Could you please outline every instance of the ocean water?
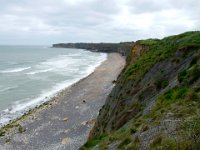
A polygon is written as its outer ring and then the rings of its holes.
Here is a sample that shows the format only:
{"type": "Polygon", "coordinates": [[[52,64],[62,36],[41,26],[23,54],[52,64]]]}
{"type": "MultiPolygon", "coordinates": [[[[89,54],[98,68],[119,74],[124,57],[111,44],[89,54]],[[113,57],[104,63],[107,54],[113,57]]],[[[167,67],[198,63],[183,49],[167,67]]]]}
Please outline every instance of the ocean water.
{"type": "Polygon", "coordinates": [[[102,53],[96,53],[80,49],[51,48],[42,46],[0,46],[0,126],[4,125],[10,121],[22,115],[27,111],[47,101],[58,92],[85,77],[94,71],[95,68],[101,64],[106,59],[107,55],[102,53]]]}

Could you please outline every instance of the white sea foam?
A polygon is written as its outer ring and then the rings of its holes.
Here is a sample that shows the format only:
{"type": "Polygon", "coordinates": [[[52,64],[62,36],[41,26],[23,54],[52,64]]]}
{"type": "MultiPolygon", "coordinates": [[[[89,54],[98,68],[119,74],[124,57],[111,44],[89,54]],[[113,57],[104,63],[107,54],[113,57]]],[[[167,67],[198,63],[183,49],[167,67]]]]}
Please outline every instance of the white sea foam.
{"type": "Polygon", "coordinates": [[[47,101],[51,98],[57,94],[55,93],[57,93],[67,87],[78,81],[80,79],[76,79],[69,81],[65,81],[56,85],[50,89],[44,91],[36,98],[31,100],[31,101],[23,103],[18,102],[18,104],[14,106],[13,107],[10,112],[11,113],[15,113],[29,109],[34,107],[37,106],[37,105],[47,101]]]}
{"type": "Polygon", "coordinates": [[[32,72],[24,73],[30,75],[35,75],[35,74],[48,72],[54,69],[45,69],[43,70],[37,70],[32,72]]]}
{"type": "Polygon", "coordinates": [[[3,92],[12,90],[17,88],[19,86],[10,86],[12,87],[0,88],[0,92],[3,92]]]}
{"type": "Polygon", "coordinates": [[[4,70],[0,71],[0,73],[15,73],[23,71],[31,68],[32,67],[23,67],[21,68],[16,68],[4,70]]]}
{"type": "MultiPolygon", "coordinates": [[[[65,88],[68,87],[83,78],[87,76],[94,71],[96,67],[100,65],[102,62],[106,60],[107,56],[106,54],[101,54],[101,56],[96,57],[94,56],[87,60],[88,61],[84,64],[87,66],[85,69],[79,68],[75,68],[78,67],[78,64],[81,64],[83,59],[73,59],[73,56],[65,55],[60,55],[56,57],[42,62],[35,66],[33,71],[27,73],[25,74],[33,75],[50,71],[60,72],[65,70],[69,72],[72,71],[72,76],[77,75],[72,78],[55,85],[49,89],[46,89],[39,94],[36,98],[30,99],[32,98],[28,98],[24,100],[16,101],[11,107],[7,108],[3,111],[0,114],[0,126],[2,126],[6,124],[11,120],[15,119],[19,117],[29,110],[47,101],[54,96],[60,91],[65,88]]],[[[27,69],[31,69],[29,68],[27,67],[27,69]]],[[[76,56],[78,56],[77,53],[76,56]]]]}
{"type": "Polygon", "coordinates": [[[37,67],[40,68],[45,68],[58,69],[65,68],[71,64],[73,64],[74,58],[73,60],[70,56],[66,55],[60,55],[55,58],[49,59],[45,61],[40,63],[37,67]]]}
{"type": "Polygon", "coordinates": [[[35,66],[34,65],[34,70],[30,72],[24,74],[31,75],[36,75],[34,74],[49,72],[49,71],[56,72],[68,70],[70,68],[66,68],[70,65],[74,65],[72,64],[76,63],[74,59],[70,57],[75,56],[81,55],[79,54],[75,54],[73,55],[60,55],[54,58],[49,59],[45,61],[41,62],[35,66]]]}

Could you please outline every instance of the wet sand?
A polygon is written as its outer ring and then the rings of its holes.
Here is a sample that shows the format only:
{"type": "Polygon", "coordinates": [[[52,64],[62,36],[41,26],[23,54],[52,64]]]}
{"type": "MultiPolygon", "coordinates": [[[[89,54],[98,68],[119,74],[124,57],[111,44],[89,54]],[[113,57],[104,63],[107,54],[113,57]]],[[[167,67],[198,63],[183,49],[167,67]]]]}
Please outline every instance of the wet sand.
{"type": "Polygon", "coordinates": [[[124,58],[118,54],[114,53],[108,55],[108,59],[105,61],[91,74],[70,87],[62,91],[48,102],[37,108],[36,108],[16,121],[12,123],[5,128],[7,130],[6,135],[0,137],[0,150],[75,150],[79,148],[87,139],[89,132],[93,126],[96,118],[101,107],[104,103],[106,98],[110,92],[114,85],[113,85],[112,81],[116,79],[121,70],[123,69],[125,62],[124,58]]]}

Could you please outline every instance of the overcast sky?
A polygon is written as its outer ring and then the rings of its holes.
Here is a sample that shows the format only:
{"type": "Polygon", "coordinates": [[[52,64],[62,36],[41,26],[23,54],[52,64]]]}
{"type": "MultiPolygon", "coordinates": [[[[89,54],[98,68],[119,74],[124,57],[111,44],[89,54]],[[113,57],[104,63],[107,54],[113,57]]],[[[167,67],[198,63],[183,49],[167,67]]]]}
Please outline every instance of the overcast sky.
{"type": "Polygon", "coordinates": [[[132,41],[148,38],[161,38],[168,35],[181,33],[190,30],[200,30],[200,0],[1,0],[0,5],[0,44],[18,44],[50,45],[54,43],[63,42],[109,42],[132,41]]]}

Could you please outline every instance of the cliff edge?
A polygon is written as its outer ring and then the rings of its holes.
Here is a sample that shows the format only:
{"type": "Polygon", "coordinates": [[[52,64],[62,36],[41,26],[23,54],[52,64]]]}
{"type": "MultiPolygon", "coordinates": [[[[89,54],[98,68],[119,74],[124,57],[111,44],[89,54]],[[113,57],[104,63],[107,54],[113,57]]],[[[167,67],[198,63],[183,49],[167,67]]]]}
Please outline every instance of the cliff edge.
{"type": "Polygon", "coordinates": [[[63,43],[53,44],[52,48],[71,48],[84,49],[89,50],[95,52],[102,52],[109,53],[116,52],[122,54],[123,56],[127,56],[129,53],[131,49],[131,47],[134,42],[123,42],[119,43],[63,43]]]}
{"type": "Polygon", "coordinates": [[[199,30],[194,32],[188,32],[178,35],[167,37],[160,40],[155,39],[142,40],[132,43],[131,49],[126,60],[126,65],[116,81],[112,82],[116,85],[108,97],[105,104],[100,111],[94,127],[90,134],[89,140],[80,150],[92,149],[96,150],[105,149],[126,149],[124,150],[145,149],[200,149],[200,63],[200,34],[199,30]]]}

